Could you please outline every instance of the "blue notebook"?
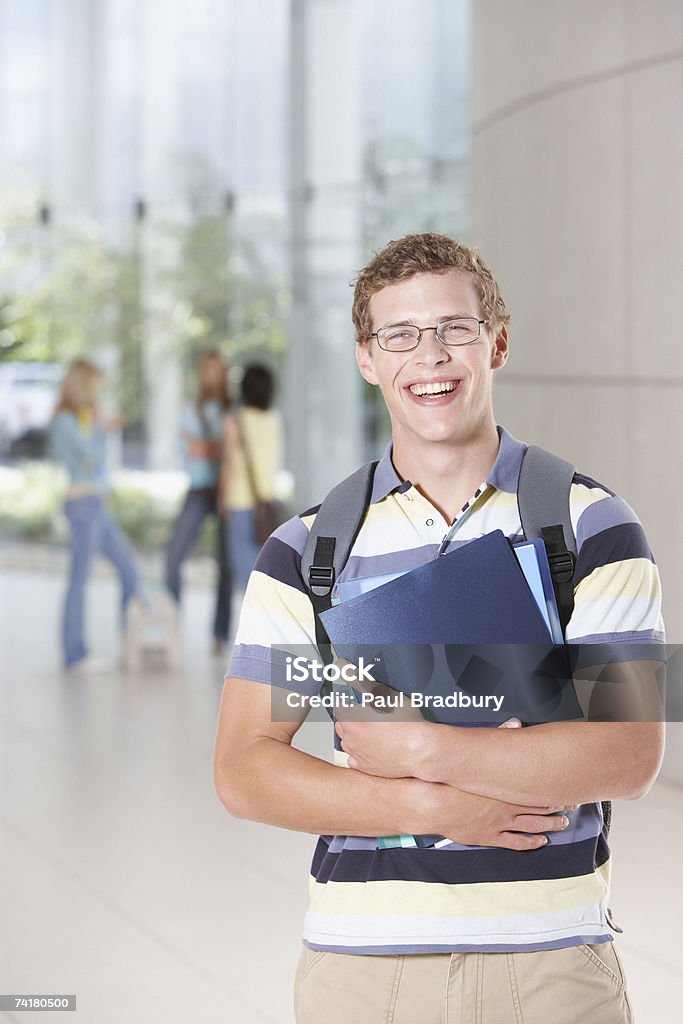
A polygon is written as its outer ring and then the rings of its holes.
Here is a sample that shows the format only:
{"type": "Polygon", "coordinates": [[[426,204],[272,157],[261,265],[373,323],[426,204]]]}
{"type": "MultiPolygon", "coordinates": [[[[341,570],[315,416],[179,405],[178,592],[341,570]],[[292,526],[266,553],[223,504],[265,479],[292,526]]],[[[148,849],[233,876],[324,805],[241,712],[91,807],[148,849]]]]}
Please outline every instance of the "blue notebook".
{"type": "Polygon", "coordinates": [[[514,545],[513,549],[537,604],[543,615],[554,643],[563,645],[564,639],[544,541],[537,539],[514,545]]]}
{"type": "MultiPolygon", "coordinates": [[[[513,550],[524,573],[528,585],[547,626],[554,643],[563,644],[563,635],[545,545],[541,539],[515,544],[513,550]]],[[[338,593],[341,601],[346,602],[400,577],[411,570],[408,569],[366,577],[361,577],[339,582],[338,593]]]]}
{"type": "Polygon", "coordinates": [[[357,664],[360,657],[375,664],[374,678],[406,694],[430,695],[422,713],[434,720],[454,724],[498,724],[514,714],[528,722],[558,720],[581,717],[563,647],[553,645],[546,619],[539,608],[512,547],[501,531],[496,531],[324,612],[321,618],[338,655],[357,664]],[[469,705],[463,696],[461,705],[439,706],[438,700],[459,693],[478,699],[469,705]],[[498,712],[488,702],[483,716],[481,697],[504,697],[498,712]]]}
{"type": "Polygon", "coordinates": [[[400,577],[413,570],[407,569],[395,572],[379,574],[374,576],[366,577],[361,577],[340,582],[338,586],[338,593],[341,601],[345,602],[377,588],[400,577]]]}

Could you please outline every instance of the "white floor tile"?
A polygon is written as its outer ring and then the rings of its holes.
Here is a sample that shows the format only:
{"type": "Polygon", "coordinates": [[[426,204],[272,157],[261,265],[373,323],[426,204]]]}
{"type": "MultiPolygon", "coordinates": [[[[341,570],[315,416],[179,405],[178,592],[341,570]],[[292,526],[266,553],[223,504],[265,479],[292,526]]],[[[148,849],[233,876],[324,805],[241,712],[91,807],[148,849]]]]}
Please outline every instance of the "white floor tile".
{"type": "MultiPolygon", "coordinates": [[[[6,573],[0,598],[0,644],[4,654],[0,690],[0,882],[2,986],[12,990],[76,992],[80,1011],[63,1019],[69,1024],[173,1024],[195,1020],[207,1024],[292,1024],[291,991],[306,903],[307,873],[315,838],[229,818],[212,789],[211,754],[225,661],[210,654],[211,594],[189,588],[185,598],[183,667],[173,674],[66,679],[58,667],[57,625],[63,582],[48,575],[6,573]]],[[[627,969],[638,1024],[675,1024],[683,1004],[683,977],[676,938],[683,906],[677,871],[683,835],[683,789],[660,781],[644,801],[614,805],[614,914],[625,930],[620,946],[627,969]]],[[[91,624],[97,655],[117,655],[116,590],[112,579],[97,578],[90,586],[91,624]]],[[[329,724],[315,724],[304,728],[296,743],[320,756],[330,756],[332,733],[329,724]]],[[[55,1023],[55,1014],[32,1013],[29,1024],[55,1023]]],[[[20,1022],[26,1015],[0,1014],[0,1020],[20,1022]]]]}

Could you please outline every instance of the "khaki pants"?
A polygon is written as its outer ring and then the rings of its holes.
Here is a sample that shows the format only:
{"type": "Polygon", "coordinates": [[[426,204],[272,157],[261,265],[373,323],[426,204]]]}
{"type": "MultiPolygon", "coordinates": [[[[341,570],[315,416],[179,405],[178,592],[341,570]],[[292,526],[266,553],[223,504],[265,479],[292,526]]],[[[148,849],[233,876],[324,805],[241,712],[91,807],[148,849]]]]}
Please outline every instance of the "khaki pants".
{"type": "Polygon", "coordinates": [[[295,1008],[297,1024],[632,1024],[633,1019],[626,992],[623,971],[612,942],[595,945],[582,945],[547,951],[516,953],[466,953],[395,956],[353,955],[303,950],[295,981],[295,1008]]]}

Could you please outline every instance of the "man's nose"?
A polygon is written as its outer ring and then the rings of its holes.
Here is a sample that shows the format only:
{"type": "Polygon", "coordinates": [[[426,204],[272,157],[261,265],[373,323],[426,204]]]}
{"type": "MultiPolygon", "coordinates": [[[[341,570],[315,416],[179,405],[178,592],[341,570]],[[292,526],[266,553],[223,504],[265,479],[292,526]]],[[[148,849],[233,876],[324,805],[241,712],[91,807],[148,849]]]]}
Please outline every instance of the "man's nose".
{"type": "Polygon", "coordinates": [[[416,350],[417,356],[417,361],[431,365],[444,361],[448,358],[446,348],[439,340],[437,336],[435,327],[431,327],[422,329],[421,338],[416,350]]]}

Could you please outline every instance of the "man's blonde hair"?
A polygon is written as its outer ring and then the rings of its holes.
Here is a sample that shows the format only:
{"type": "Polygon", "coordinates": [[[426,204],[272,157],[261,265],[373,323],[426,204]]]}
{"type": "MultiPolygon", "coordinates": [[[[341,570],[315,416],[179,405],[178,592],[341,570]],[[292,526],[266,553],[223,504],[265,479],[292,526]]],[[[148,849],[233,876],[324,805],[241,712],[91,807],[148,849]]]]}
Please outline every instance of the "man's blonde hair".
{"type": "Polygon", "coordinates": [[[358,343],[365,343],[373,331],[369,307],[371,297],[383,288],[424,272],[441,274],[454,270],[470,276],[479,294],[483,319],[488,320],[490,328],[495,332],[508,323],[510,318],[498,285],[492,274],[475,249],[458,242],[445,235],[430,232],[408,235],[386,244],[360,272],[355,281],[352,315],[358,343]]]}

